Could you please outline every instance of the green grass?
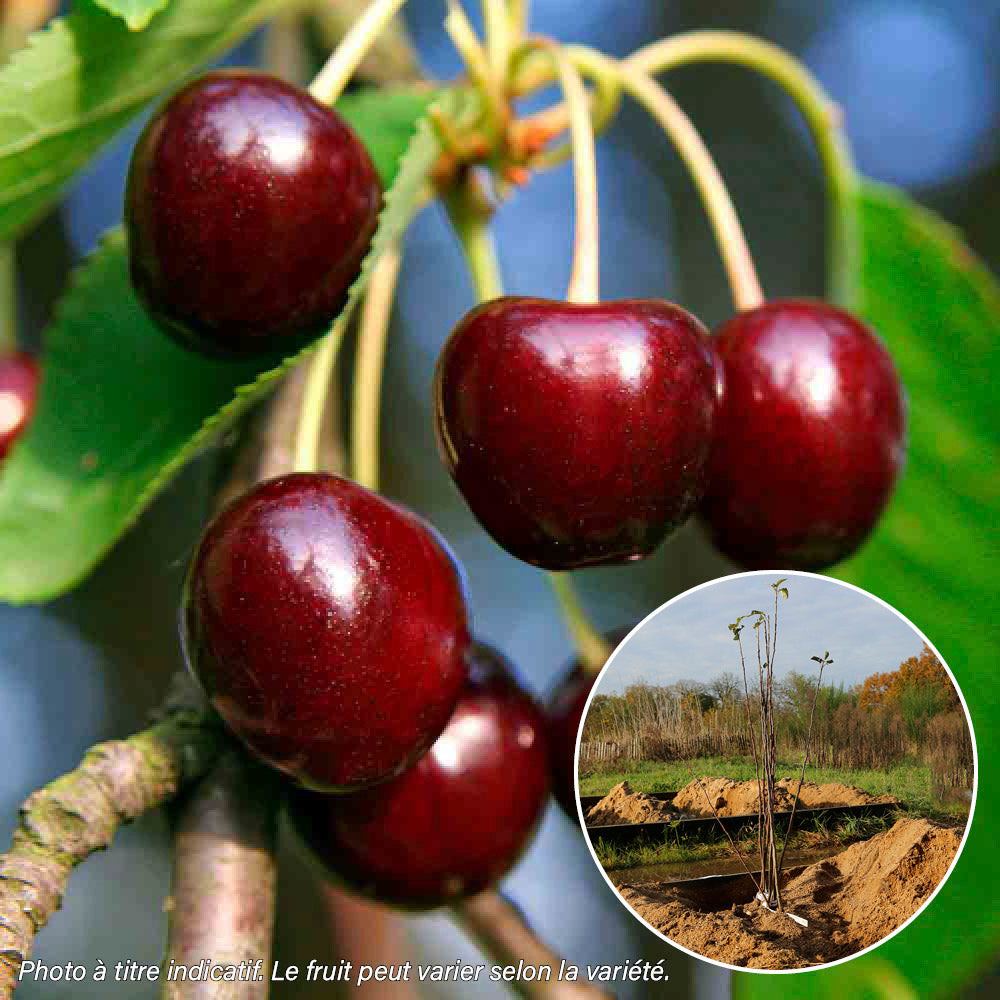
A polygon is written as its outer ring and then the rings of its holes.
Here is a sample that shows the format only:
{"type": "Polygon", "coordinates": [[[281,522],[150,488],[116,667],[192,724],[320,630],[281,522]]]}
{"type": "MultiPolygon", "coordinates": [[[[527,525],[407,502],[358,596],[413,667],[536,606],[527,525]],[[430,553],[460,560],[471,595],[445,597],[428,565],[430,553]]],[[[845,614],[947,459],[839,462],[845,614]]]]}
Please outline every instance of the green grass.
{"type": "MultiPolygon", "coordinates": [[[[624,780],[629,782],[634,791],[654,792],[677,791],[691,782],[693,776],[724,776],[741,781],[755,779],[753,758],[728,758],[716,757],[670,762],[640,761],[623,762],[580,776],[580,795],[604,795],[615,785],[624,780]]],[[[916,761],[909,760],[893,766],[889,771],[807,766],[806,780],[818,783],[838,782],[858,787],[873,795],[890,794],[900,799],[907,812],[939,820],[958,820],[967,814],[967,807],[960,804],[942,803],[934,791],[934,784],[930,766],[916,761]]],[[[801,758],[794,760],[778,760],[776,778],[798,778],[801,772],[801,758]]]]}
{"type": "MultiPolygon", "coordinates": [[[[646,842],[632,845],[621,845],[603,842],[599,837],[595,845],[595,852],[602,866],[608,871],[650,865],[673,864],[734,857],[731,844],[723,831],[718,828],[713,834],[695,839],[691,837],[676,841],[674,831],[667,830],[663,843],[646,842]]],[[[850,817],[833,824],[829,821],[793,831],[788,846],[789,850],[802,850],[849,844],[869,838],[891,827],[898,815],[893,813],[886,816],[850,817]]],[[[741,853],[752,863],[759,855],[759,843],[755,836],[741,836],[736,842],[741,853]]]]}

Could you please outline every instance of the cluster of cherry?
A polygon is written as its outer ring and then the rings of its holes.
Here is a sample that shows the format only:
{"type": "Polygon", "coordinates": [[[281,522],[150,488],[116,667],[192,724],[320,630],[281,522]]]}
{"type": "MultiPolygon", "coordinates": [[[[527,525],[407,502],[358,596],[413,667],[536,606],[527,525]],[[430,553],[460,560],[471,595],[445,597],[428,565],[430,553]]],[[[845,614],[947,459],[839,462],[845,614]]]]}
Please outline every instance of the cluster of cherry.
{"type": "MultiPolygon", "coordinates": [[[[290,776],[289,813],[320,859],[356,889],[401,906],[430,907],[482,889],[500,877],[524,850],[553,787],[570,816],[577,816],[572,755],[592,676],[571,670],[545,716],[497,652],[469,638],[463,574],[439,537],[421,518],[349,480],[307,469],[257,486],[217,515],[200,542],[186,582],[181,628],[187,661],[225,722],[256,756],[290,776]]],[[[465,317],[442,350],[435,385],[435,420],[441,455],[475,516],[501,547],[535,565],[556,571],[644,558],[696,511],[721,551],[746,567],[818,569],[844,558],[865,539],[884,508],[904,459],[904,402],[892,361],[879,340],[858,320],[824,302],[779,300],[739,314],[712,334],[680,307],[651,299],[584,304],[511,297],[486,302],[465,317]]],[[[305,92],[264,73],[234,71],[207,74],[174,95],[146,127],[133,156],[125,201],[131,272],[136,293],[158,325],[185,346],[216,357],[285,356],[326,330],[343,305],[369,247],[383,199],[370,156],[339,116],[305,92]]]]}

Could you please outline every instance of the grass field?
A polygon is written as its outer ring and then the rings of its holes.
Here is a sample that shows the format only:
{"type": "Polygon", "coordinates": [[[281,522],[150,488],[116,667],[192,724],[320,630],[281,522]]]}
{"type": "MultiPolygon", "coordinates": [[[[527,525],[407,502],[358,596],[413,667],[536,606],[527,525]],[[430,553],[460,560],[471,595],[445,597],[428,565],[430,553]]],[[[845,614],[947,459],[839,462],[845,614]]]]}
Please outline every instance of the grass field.
{"type": "MultiPolygon", "coordinates": [[[[665,864],[684,863],[714,859],[734,857],[731,844],[721,829],[708,838],[688,839],[677,842],[672,831],[667,831],[663,843],[641,843],[637,845],[608,844],[598,838],[594,848],[599,861],[606,870],[665,864]]],[[[859,840],[867,839],[891,827],[898,815],[894,813],[885,816],[847,817],[834,826],[794,830],[787,848],[792,851],[826,847],[846,846],[859,840]]],[[[736,842],[741,853],[748,859],[758,858],[759,848],[757,837],[741,836],[736,842]]]]}

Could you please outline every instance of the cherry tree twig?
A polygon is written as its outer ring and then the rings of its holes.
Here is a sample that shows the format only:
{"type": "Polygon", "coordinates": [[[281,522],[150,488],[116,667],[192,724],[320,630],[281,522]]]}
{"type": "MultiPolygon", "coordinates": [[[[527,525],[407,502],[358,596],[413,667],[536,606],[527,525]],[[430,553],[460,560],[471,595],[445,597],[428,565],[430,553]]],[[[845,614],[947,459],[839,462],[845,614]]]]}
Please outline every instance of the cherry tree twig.
{"type": "Polygon", "coordinates": [[[213,764],[226,740],[214,715],[208,714],[191,688],[168,700],[165,719],[127,739],[96,744],[86,754],[78,767],[30,795],[22,806],[19,824],[13,834],[9,851],[0,857],[0,1000],[8,1000],[16,986],[21,965],[30,955],[34,937],[60,906],[72,869],[96,851],[109,847],[118,828],[173,798],[181,788],[202,775],[213,764]]]}
{"type": "MultiPolygon", "coordinates": [[[[223,754],[208,776],[197,785],[183,803],[175,833],[173,885],[166,907],[170,919],[165,966],[168,971],[173,967],[196,967],[207,958],[214,966],[260,966],[253,978],[240,983],[240,1000],[265,1000],[268,992],[276,878],[277,811],[280,795],[277,776],[236,750],[223,754]]],[[[233,985],[227,982],[172,980],[164,976],[162,1000],[218,1000],[233,996],[233,985]]]]}
{"type": "MultiPolygon", "coordinates": [[[[495,889],[487,890],[452,905],[452,912],[466,931],[497,962],[508,965],[515,965],[519,962],[536,968],[544,966],[559,971],[561,960],[537,936],[527,925],[518,910],[495,889]]],[[[610,1000],[610,995],[588,981],[563,980],[553,978],[547,981],[518,982],[511,984],[513,989],[527,1000],[610,1000]]]]}

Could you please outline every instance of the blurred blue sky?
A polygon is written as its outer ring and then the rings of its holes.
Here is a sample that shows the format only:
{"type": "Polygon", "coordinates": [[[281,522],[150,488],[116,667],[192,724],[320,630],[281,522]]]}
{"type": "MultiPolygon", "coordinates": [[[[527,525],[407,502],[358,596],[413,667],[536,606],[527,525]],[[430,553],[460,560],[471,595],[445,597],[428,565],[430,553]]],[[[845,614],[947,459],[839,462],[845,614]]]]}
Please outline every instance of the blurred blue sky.
{"type": "MultiPolygon", "coordinates": [[[[786,581],[789,599],[778,598],[778,641],[774,664],[776,679],[794,671],[815,677],[819,666],[809,658],[830,652],[834,663],[824,671],[824,682],[848,688],[876,672],[895,670],[904,659],[920,653],[924,640],[912,625],[892,609],[864,592],[822,576],[792,574],[786,581]]],[[[727,627],[737,616],[755,609],[774,615],[774,593],[770,586],[786,574],[766,572],[725,577],[681,596],[651,615],[616,651],[598,685],[599,693],[617,692],[640,679],[656,686],[683,680],[706,681],[727,670],[742,676],[738,647],[727,627]]],[[[741,636],[749,677],[756,676],[756,632],[749,627],[751,619],[741,636]]]]}

